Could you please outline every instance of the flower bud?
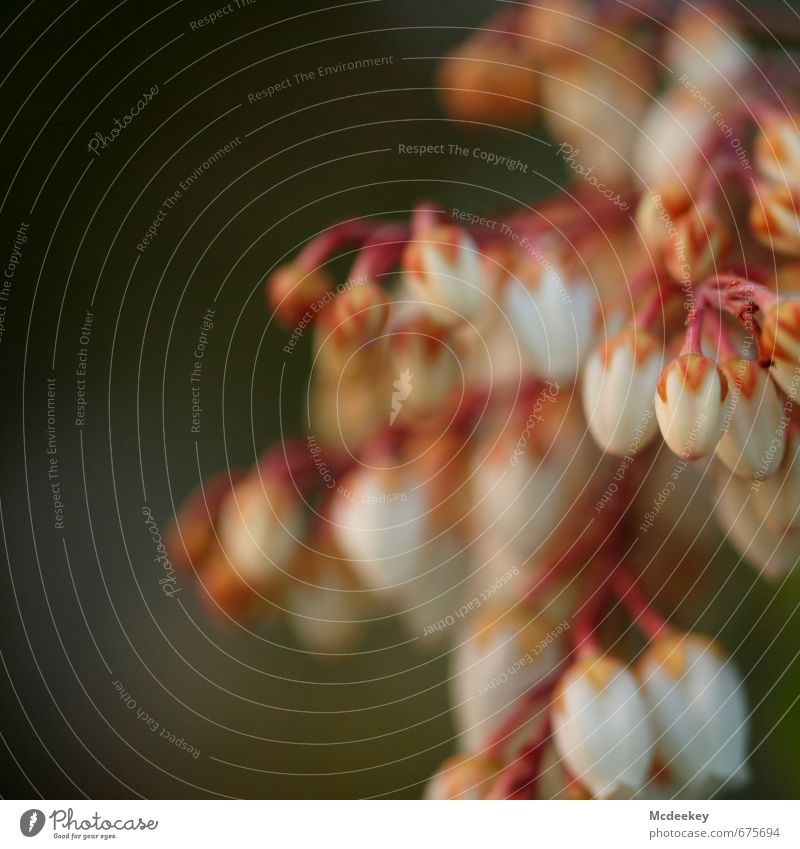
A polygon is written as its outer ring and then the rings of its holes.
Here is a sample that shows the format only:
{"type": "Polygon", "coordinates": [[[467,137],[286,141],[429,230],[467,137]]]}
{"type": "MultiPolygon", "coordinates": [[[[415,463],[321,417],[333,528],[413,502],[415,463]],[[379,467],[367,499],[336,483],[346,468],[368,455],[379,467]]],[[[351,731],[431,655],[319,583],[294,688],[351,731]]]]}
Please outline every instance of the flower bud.
{"type": "MultiPolygon", "coordinates": [[[[569,508],[572,492],[563,467],[570,462],[571,454],[563,461],[556,451],[548,451],[542,443],[541,434],[546,428],[535,419],[518,434],[510,430],[502,435],[491,434],[476,448],[472,481],[475,535],[489,533],[499,536],[515,551],[526,557],[540,553],[551,535],[557,534],[559,525],[569,508]]],[[[542,419],[549,412],[543,408],[542,419]]]]}
{"type": "Polygon", "coordinates": [[[454,225],[444,225],[430,228],[413,239],[405,249],[402,262],[409,288],[436,320],[446,323],[453,323],[460,318],[471,322],[477,320],[484,306],[483,283],[479,249],[467,232],[454,225]]]}
{"type": "Polygon", "coordinates": [[[573,381],[595,335],[597,312],[596,294],[589,279],[576,273],[568,273],[564,263],[528,257],[518,266],[515,277],[508,281],[503,302],[503,308],[515,334],[539,375],[559,381],[573,381]]]}
{"type": "Polygon", "coordinates": [[[333,535],[361,583],[404,615],[409,630],[417,637],[430,635],[427,627],[458,609],[465,589],[463,581],[466,567],[465,552],[452,533],[437,526],[435,507],[431,502],[431,489],[423,478],[408,471],[364,467],[356,470],[345,478],[338,490],[330,511],[333,535]]]}
{"type": "Polygon", "coordinates": [[[546,62],[564,54],[585,53],[592,39],[596,37],[598,32],[593,4],[584,0],[548,0],[548,2],[528,4],[520,7],[519,28],[521,33],[530,37],[533,41],[529,48],[532,54],[541,62],[546,62]]]}
{"type": "Polygon", "coordinates": [[[691,197],[685,185],[678,181],[668,181],[665,185],[643,193],[637,205],[635,215],[636,225],[645,244],[652,251],[658,251],[663,247],[669,247],[668,242],[674,238],[675,224],[689,209],[691,202],[691,197]]]}
{"type": "Polygon", "coordinates": [[[796,433],[791,433],[783,459],[776,473],[764,479],[760,479],[752,486],[752,503],[757,513],[766,524],[780,534],[789,531],[800,532],[800,440],[796,433]]]}
{"type": "Polygon", "coordinates": [[[603,450],[620,455],[635,453],[648,445],[659,431],[654,412],[653,400],[663,360],[662,347],[650,333],[630,328],[615,335],[590,356],[583,371],[582,384],[582,398],[584,411],[593,437],[603,450]]]}
{"type": "Polygon", "coordinates": [[[612,657],[593,654],[580,659],[567,671],[556,688],[552,712],[555,744],[561,756],[576,779],[596,797],[605,798],[633,795],[645,785],[649,777],[653,758],[654,741],[646,706],[634,676],[622,662],[612,657]]]}
{"type": "Polygon", "coordinates": [[[216,544],[215,526],[222,506],[237,481],[241,479],[241,474],[236,472],[222,472],[205,481],[191,494],[165,532],[165,542],[171,560],[179,569],[201,571],[204,567],[204,561],[216,544]]]}
{"type": "Polygon", "coordinates": [[[500,765],[483,755],[477,754],[457,754],[448,758],[430,780],[425,791],[425,800],[477,800],[485,798],[494,780],[500,772],[500,765]]]}
{"type": "Polygon", "coordinates": [[[267,281],[266,292],[268,306],[284,326],[291,327],[299,323],[307,311],[311,310],[314,305],[320,303],[323,298],[333,287],[332,281],[326,272],[320,268],[307,270],[295,261],[278,266],[267,281]]]}
{"type": "MultiPolygon", "coordinates": [[[[420,315],[390,326],[389,347],[392,364],[392,374],[399,377],[400,385],[393,387],[399,395],[392,398],[409,408],[410,414],[419,410],[429,410],[444,400],[450,392],[460,381],[462,374],[454,339],[443,325],[424,315],[420,315]]],[[[401,409],[393,402],[392,422],[401,409]]]]}
{"type": "Polygon", "coordinates": [[[389,315],[389,304],[386,294],[375,280],[369,279],[351,286],[338,294],[321,314],[321,329],[323,333],[330,334],[331,341],[337,345],[354,348],[374,340],[382,333],[389,315]]]}
{"type": "Polygon", "coordinates": [[[236,486],[221,508],[218,524],[218,531],[222,550],[241,580],[259,592],[270,594],[281,585],[298,546],[303,524],[302,505],[291,484],[256,471],[236,486]]]}
{"type": "Polygon", "coordinates": [[[800,116],[793,114],[778,113],[763,122],[754,143],[754,159],[761,174],[778,183],[787,183],[800,186],[800,129],[800,116]]]}
{"type": "Polygon", "coordinates": [[[728,540],[745,559],[768,581],[777,581],[786,577],[795,567],[800,556],[800,533],[778,533],[765,523],[752,504],[752,488],[759,484],[745,481],[739,477],[723,478],[717,475],[717,493],[715,510],[718,521],[725,533],[728,540]]]}
{"type": "Polygon", "coordinates": [[[644,188],[649,191],[663,190],[669,185],[695,186],[699,174],[707,169],[707,160],[703,152],[710,148],[720,131],[713,118],[713,114],[697,101],[688,90],[681,85],[667,90],[662,96],[652,102],[641,120],[632,155],[633,168],[644,188]]]}
{"type": "MultiPolygon", "coordinates": [[[[465,625],[455,638],[457,643],[451,654],[449,686],[454,721],[459,737],[459,747],[470,752],[480,750],[514,708],[517,700],[532,688],[553,676],[565,656],[566,623],[555,624],[548,616],[517,604],[509,608],[500,604],[488,604],[473,613],[467,613],[465,625]]],[[[531,708],[531,718],[534,722],[543,720],[544,713],[531,708]]],[[[513,732],[516,740],[522,729],[523,724],[513,732]]],[[[513,749],[513,741],[504,742],[504,747],[513,749]]]]}
{"type": "Polygon", "coordinates": [[[613,198],[615,192],[608,187],[621,188],[630,182],[631,156],[639,131],[639,123],[651,100],[649,93],[653,85],[653,62],[644,51],[629,51],[621,49],[621,39],[616,35],[596,28],[589,50],[562,54],[542,78],[542,97],[545,108],[544,116],[555,138],[567,142],[561,145],[560,153],[582,177],[613,198]]]}
{"type": "Polygon", "coordinates": [[[783,410],[777,391],[764,370],[754,361],[735,358],[722,363],[720,368],[726,379],[729,389],[723,421],[724,431],[716,449],[717,458],[730,470],[741,477],[767,477],[776,471],[783,456],[784,437],[781,422],[783,410]]]}
{"type": "Polygon", "coordinates": [[[655,411],[664,440],[673,452],[684,459],[696,459],[712,452],[720,439],[723,420],[723,403],[727,394],[727,381],[713,360],[699,354],[684,354],[673,360],[661,373],[655,397],[655,411]]]}
{"type": "Polygon", "coordinates": [[[795,402],[800,398],[800,298],[780,298],[764,313],[760,338],[760,346],[765,355],[771,358],[770,374],[781,389],[795,402]]]}
{"type": "Polygon", "coordinates": [[[467,40],[440,64],[437,77],[439,93],[446,112],[452,117],[464,121],[495,122],[508,126],[531,124],[536,115],[538,82],[537,73],[529,67],[527,57],[514,42],[498,43],[485,38],[473,38],[467,40]]]}
{"type": "Polygon", "coordinates": [[[344,567],[342,562],[322,573],[310,576],[307,581],[295,580],[287,587],[284,603],[289,614],[289,625],[300,643],[309,651],[323,653],[340,653],[352,650],[361,636],[363,623],[359,620],[363,606],[362,593],[344,567]]]}
{"type": "Polygon", "coordinates": [[[800,255],[800,186],[789,185],[785,183],[770,183],[757,186],[757,195],[750,208],[749,221],[750,230],[762,244],[771,250],[795,256],[800,255]]]}
{"type": "Polygon", "coordinates": [[[754,63],[746,42],[739,32],[736,24],[722,8],[716,6],[711,15],[705,8],[681,7],[666,31],[665,63],[706,95],[709,102],[716,104],[730,92],[738,93],[737,85],[753,67],[754,63]]]}
{"type": "Polygon", "coordinates": [[[676,282],[682,282],[687,279],[702,280],[718,272],[731,251],[732,241],[730,232],[720,216],[712,209],[704,209],[693,206],[674,222],[674,230],[665,246],[664,262],[668,272],[676,282]]]}
{"type": "Polygon", "coordinates": [[[655,639],[639,662],[638,671],[643,693],[648,705],[657,740],[657,752],[672,780],[682,794],[691,798],[706,798],[723,788],[735,789],[747,780],[748,709],[743,684],[733,665],[716,643],[698,634],[671,633],[655,639]]]}

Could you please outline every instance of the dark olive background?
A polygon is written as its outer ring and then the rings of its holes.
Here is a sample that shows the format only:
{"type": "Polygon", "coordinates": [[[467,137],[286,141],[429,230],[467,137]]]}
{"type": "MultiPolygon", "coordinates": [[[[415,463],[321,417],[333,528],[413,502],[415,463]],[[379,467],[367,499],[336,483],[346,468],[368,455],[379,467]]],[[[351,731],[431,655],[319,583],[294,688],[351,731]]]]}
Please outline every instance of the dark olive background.
{"type": "MultiPolygon", "coordinates": [[[[0,791],[5,797],[188,797],[207,794],[250,797],[417,796],[422,782],[452,749],[442,657],[411,651],[395,622],[383,621],[372,630],[368,653],[329,663],[300,651],[283,626],[265,623],[239,629],[211,620],[185,581],[177,598],[164,597],[141,510],[147,504],[161,526],[201,477],[228,466],[248,466],[271,441],[298,429],[308,363],[307,345],[290,357],[283,355],[284,332],[267,325],[262,283],[268,269],[336,218],[371,214],[404,215],[419,198],[434,197],[445,206],[479,210],[541,197],[564,175],[540,127],[524,132],[453,124],[442,117],[433,88],[433,61],[500,4],[382,0],[339,5],[259,0],[194,33],[188,23],[216,9],[207,2],[38,2],[3,3],[2,35],[2,193],[0,259],[5,267],[19,223],[27,222],[29,237],[11,287],[2,345],[2,513],[5,544],[0,580],[2,619],[0,791]],[[530,164],[529,174],[515,174],[471,158],[399,156],[396,145],[457,142],[518,158],[530,164]],[[316,79],[250,105],[246,94],[320,65],[390,54],[393,64],[316,79]],[[168,214],[149,249],[139,256],[137,245],[167,195],[215,150],[238,135],[244,143],[202,175],[168,214]],[[191,435],[189,374],[202,316],[218,292],[216,318],[202,374],[202,433],[191,435]],[[56,437],[66,530],[54,530],[47,472],[46,378],[56,377],[56,437]],[[85,428],[74,425],[79,337],[95,288],[85,428]],[[93,133],[104,132],[156,83],[157,96],[98,158],[86,151],[93,133]],[[154,735],[115,692],[117,680],[158,724],[202,751],[197,760],[154,735]]],[[[798,796],[798,582],[776,594],[739,567],[724,596],[738,609],[724,635],[746,673],[755,713],[754,796],[798,796]]]]}

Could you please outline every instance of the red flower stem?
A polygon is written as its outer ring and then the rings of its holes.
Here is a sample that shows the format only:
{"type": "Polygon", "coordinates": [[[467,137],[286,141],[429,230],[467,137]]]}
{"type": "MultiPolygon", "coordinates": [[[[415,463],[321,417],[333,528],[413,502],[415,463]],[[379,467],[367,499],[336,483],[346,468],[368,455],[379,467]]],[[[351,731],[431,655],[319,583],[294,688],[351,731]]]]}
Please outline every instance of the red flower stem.
{"type": "Polygon", "coordinates": [[[607,582],[607,574],[604,570],[607,564],[602,560],[593,567],[593,573],[589,581],[583,605],[576,613],[576,621],[570,632],[576,654],[583,655],[598,652],[600,647],[596,634],[601,609],[606,600],[608,589],[607,582]]]}
{"type": "Polygon", "coordinates": [[[417,205],[412,214],[410,224],[410,229],[412,237],[416,236],[442,224],[447,223],[448,217],[440,205],[429,201],[425,201],[417,205]]]}
{"type": "Polygon", "coordinates": [[[668,626],[665,620],[660,616],[637,586],[635,580],[625,567],[619,566],[610,575],[610,586],[617,597],[623,605],[633,621],[649,639],[654,639],[668,626]]]}
{"type": "Polygon", "coordinates": [[[337,251],[349,245],[357,245],[365,241],[376,228],[376,223],[366,219],[355,219],[340,222],[327,229],[305,246],[298,254],[295,261],[303,268],[308,271],[314,270],[325,264],[333,255],[337,251]]]}
{"type": "Polygon", "coordinates": [[[773,306],[777,300],[777,296],[772,291],[762,284],[746,278],[731,274],[723,274],[710,277],[702,286],[707,292],[706,299],[713,292],[719,292],[720,307],[740,318],[743,306],[755,306],[763,312],[773,306]]]}
{"type": "Polygon", "coordinates": [[[721,362],[739,357],[740,353],[736,348],[733,343],[728,329],[725,325],[719,312],[715,310],[710,310],[706,317],[707,327],[707,334],[716,346],[719,352],[718,360],[721,362]]]}
{"type": "Polygon", "coordinates": [[[484,754],[491,756],[497,756],[502,748],[508,741],[531,717],[531,711],[534,704],[551,693],[555,687],[567,663],[566,657],[555,671],[517,699],[511,711],[489,738],[483,748],[484,754]]]}
{"type": "Polygon", "coordinates": [[[515,760],[510,763],[497,779],[492,788],[491,793],[492,798],[503,799],[528,799],[535,798],[543,758],[547,744],[552,736],[552,728],[550,716],[548,712],[538,733],[532,741],[521,748],[515,760]]]}
{"type": "Polygon", "coordinates": [[[663,287],[659,285],[637,311],[634,316],[633,322],[635,327],[641,329],[649,329],[655,322],[658,317],[662,316],[668,301],[678,293],[680,289],[674,286],[663,287]]]}
{"type": "Polygon", "coordinates": [[[679,354],[684,355],[690,354],[695,355],[702,355],[702,330],[705,313],[705,302],[698,298],[690,308],[686,323],[686,333],[684,343],[679,354]]]}
{"type": "Polygon", "coordinates": [[[358,280],[363,278],[376,279],[386,273],[398,262],[410,235],[407,227],[400,225],[388,225],[377,228],[365,243],[354,261],[350,274],[351,279],[358,280]]]}

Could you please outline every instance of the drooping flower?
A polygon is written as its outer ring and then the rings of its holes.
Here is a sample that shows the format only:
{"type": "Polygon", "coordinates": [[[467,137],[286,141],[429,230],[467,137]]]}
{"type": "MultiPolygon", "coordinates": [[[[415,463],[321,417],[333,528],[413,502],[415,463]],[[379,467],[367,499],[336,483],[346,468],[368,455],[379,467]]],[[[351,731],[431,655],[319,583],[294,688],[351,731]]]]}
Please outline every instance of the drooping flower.
{"type": "Polygon", "coordinates": [[[653,336],[645,331],[629,328],[611,338],[589,357],[582,374],[582,402],[590,431],[601,448],[613,454],[635,453],[648,445],[658,432],[653,400],[663,361],[662,348],[653,336]]]}
{"type": "MultiPolygon", "coordinates": [[[[459,629],[450,661],[449,688],[460,745],[468,751],[479,751],[502,724],[519,698],[554,674],[565,656],[564,626],[558,628],[548,615],[531,607],[519,605],[509,610],[503,605],[489,604],[466,618],[463,629],[459,629]]],[[[542,722],[546,712],[531,709],[533,721],[542,722]]],[[[502,742],[508,751],[513,747],[511,739],[502,742]]]]}
{"type": "Polygon", "coordinates": [[[748,770],[746,765],[749,729],[749,715],[743,682],[730,661],[716,643],[698,634],[671,633],[654,640],[639,662],[638,672],[656,734],[657,750],[665,768],[685,796],[695,798],[713,794],[721,789],[734,790],[748,779],[748,770]]]}
{"type": "Polygon", "coordinates": [[[304,523],[302,504],[289,483],[275,479],[268,475],[260,475],[257,470],[236,486],[222,505],[218,522],[218,531],[221,548],[241,580],[252,585],[253,589],[263,594],[274,593],[282,584],[294,554],[297,550],[304,523]]]}
{"type": "Polygon", "coordinates": [[[779,298],[766,311],[763,320],[760,338],[761,347],[767,357],[771,358],[770,374],[784,392],[795,402],[800,396],[800,298],[779,298]]]}
{"type": "Polygon", "coordinates": [[[800,440],[796,431],[792,431],[787,441],[785,454],[776,471],[772,476],[757,481],[752,488],[752,503],[757,513],[769,527],[781,533],[800,531],[800,440]]]}
{"type": "Polygon", "coordinates": [[[499,772],[500,766],[488,757],[478,754],[458,754],[450,757],[442,764],[437,772],[430,780],[425,791],[425,798],[429,800],[475,800],[485,798],[493,780],[499,772]]]}
{"type": "Polygon", "coordinates": [[[461,320],[477,321],[484,306],[483,281],[479,250],[474,241],[465,230],[454,225],[432,226],[421,233],[416,234],[405,250],[402,261],[406,281],[411,292],[438,322],[450,323],[461,320]]]}
{"type": "Polygon", "coordinates": [[[775,472],[783,458],[784,434],[781,424],[783,409],[775,387],[764,370],[754,361],[735,358],[722,363],[720,367],[728,383],[727,407],[724,416],[724,432],[716,448],[716,455],[725,466],[736,474],[745,477],[767,477],[775,472]]]}
{"type": "Polygon", "coordinates": [[[543,253],[538,258],[526,257],[517,267],[514,278],[508,280],[503,301],[504,310],[520,344],[532,359],[534,367],[541,376],[561,381],[573,381],[577,376],[578,370],[595,337],[597,317],[597,297],[590,280],[576,268],[568,269],[566,263],[554,255],[551,259],[543,253]]]}
{"type": "Polygon", "coordinates": [[[571,772],[593,795],[603,798],[633,795],[646,785],[651,769],[655,742],[646,705],[634,675],[623,662],[607,655],[590,654],[580,659],[565,673],[556,690],[553,708],[554,737],[557,749],[571,772]]]}
{"type": "Polygon", "coordinates": [[[713,451],[721,438],[724,410],[723,403],[727,395],[727,381],[712,359],[698,354],[689,353],[680,356],[669,363],[660,376],[655,397],[655,410],[661,432],[669,448],[680,457],[687,459],[696,459],[713,451]]]}

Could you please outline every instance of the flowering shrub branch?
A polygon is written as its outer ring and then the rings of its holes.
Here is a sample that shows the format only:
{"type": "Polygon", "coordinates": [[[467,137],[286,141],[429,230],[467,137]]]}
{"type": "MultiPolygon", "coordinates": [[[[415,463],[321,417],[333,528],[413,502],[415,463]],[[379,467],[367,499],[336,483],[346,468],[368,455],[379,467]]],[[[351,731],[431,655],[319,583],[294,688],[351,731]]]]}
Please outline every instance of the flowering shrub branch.
{"type": "MultiPolygon", "coordinates": [[[[420,203],[406,224],[366,218],[336,223],[269,276],[265,287],[270,314],[287,328],[310,322],[315,356],[308,403],[314,451],[301,439],[275,446],[250,473],[214,478],[186,503],[170,533],[172,561],[193,572],[216,610],[235,617],[284,610],[304,645],[334,655],[353,646],[376,604],[395,611],[424,646],[448,640],[453,707],[459,750],[428,784],[431,798],[674,797],[736,792],[748,779],[749,709],[740,675],[715,640],[674,624],[681,617],[668,590],[652,594],[653,581],[666,587],[688,550],[701,564],[720,536],[701,515],[713,511],[730,543],[768,580],[784,580],[794,569],[800,548],[800,477],[797,402],[800,380],[800,137],[794,93],[795,69],[784,53],[761,53],[747,38],[756,21],[734,7],[554,0],[546,5],[518,4],[476,31],[440,66],[438,80],[444,107],[454,119],[512,125],[528,123],[540,112],[561,151],[580,151],[583,164],[558,196],[495,215],[489,229],[477,215],[452,218],[433,202],[420,203]],[[327,266],[350,256],[349,286],[336,290],[327,266]],[[640,519],[656,497],[663,517],[643,540],[640,519]],[[477,581],[496,588],[486,603],[475,604],[477,581]],[[711,461],[712,493],[697,470],[711,461]],[[638,649],[625,636],[636,625],[638,649]],[[391,396],[399,375],[404,397],[391,396]]],[[[791,20],[775,19],[784,36],[797,37],[791,20]]]]}

